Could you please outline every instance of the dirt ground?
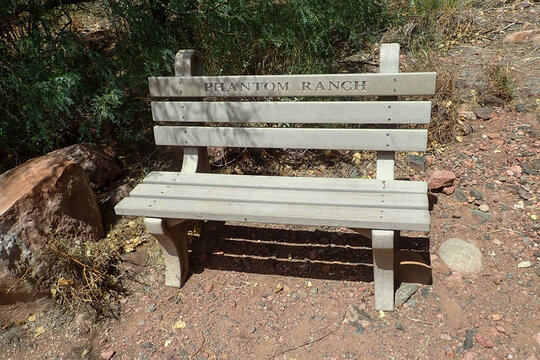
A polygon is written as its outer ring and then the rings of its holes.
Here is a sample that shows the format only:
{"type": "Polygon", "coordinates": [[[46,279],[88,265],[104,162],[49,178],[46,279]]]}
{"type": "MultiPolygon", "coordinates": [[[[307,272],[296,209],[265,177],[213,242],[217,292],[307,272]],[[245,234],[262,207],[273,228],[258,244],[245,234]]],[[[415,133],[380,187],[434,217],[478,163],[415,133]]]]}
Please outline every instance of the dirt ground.
{"type": "MultiPolygon", "coordinates": [[[[191,246],[192,273],[182,289],[164,287],[164,268],[157,243],[145,233],[139,234],[144,241],[122,265],[130,276],[126,293],[120,300],[120,316],[97,321],[83,312],[74,315],[45,300],[0,306],[0,359],[98,359],[105,358],[120,359],[466,359],[540,359],[540,220],[539,195],[540,176],[534,167],[540,160],[540,121],[538,112],[540,83],[540,50],[531,44],[506,44],[501,41],[509,33],[538,27],[539,6],[525,3],[520,6],[501,5],[475,15],[483,31],[472,43],[454,45],[443,55],[445,63],[456,68],[458,95],[464,111],[472,109],[484,82],[484,65],[493,62],[508,64],[516,82],[516,99],[504,108],[494,108],[491,120],[462,119],[465,132],[460,140],[431,152],[429,169],[452,170],[457,176],[455,194],[432,193],[431,232],[406,234],[397,244],[398,256],[410,254],[430,265],[431,273],[412,274],[401,268],[401,279],[417,274],[423,283],[407,302],[393,312],[375,312],[370,241],[346,229],[302,227],[253,224],[199,224],[201,236],[191,246]],[[440,243],[455,236],[477,245],[483,256],[482,271],[472,275],[460,275],[449,270],[438,257],[440,243]],[[471,190],[482,192],[483,200],[472,199],[471,190]],[[488,212],[478,212],[479,205],[489,205],[488,212]]],[[[424,174],[412,170],[400,162],[397,169],[401,177],[420,179],[424,174]]],[[[348,172],[351,163],[339,163],[329,170],[342,175],[348,172]]],[[[140,226],[141,219],[121,219],[116,226],[140,226]]]]}

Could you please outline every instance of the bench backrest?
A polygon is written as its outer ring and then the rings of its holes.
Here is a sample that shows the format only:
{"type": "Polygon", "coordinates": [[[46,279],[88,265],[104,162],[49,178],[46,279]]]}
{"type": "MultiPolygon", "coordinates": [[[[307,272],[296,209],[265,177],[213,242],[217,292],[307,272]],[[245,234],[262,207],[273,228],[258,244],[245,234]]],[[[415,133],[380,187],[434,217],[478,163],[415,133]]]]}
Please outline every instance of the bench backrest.
{"type": "Polygon", "coordinates": [[[354,74],[234,76],[202,76],[200,57],[193,50],[181,51],[177,54],[175,67],[176,77],[149,77],[150,96],[160,98],[167,98],[171,100],[152,102],[153,121],[182,123],[178,125],[154,127],[156,145],[175,145],[185,147],[185,154],[202,154],[197,148],[209,146],[275,148],[298,148],[352,150],[378,150],[377,178],[393,178],[394,151],[425,151],[427,144],[427,129],[395,129],[396,124],[425,124],[430,122],[431,101],[397,101],[397,96],[434,94],[436,73],[399,73],[399,44],[382,44],[380,73],[354,74]],[[366,97],[379,96],[378,101],[268,101],[276,98],[366,97]],[[374,128],[321,128],[319,124],[375,124],[374,128]],[[303,123],[302,128],[277,126],[272,124],[290,124],[303,123]],[[241,101],[243,98],[263,98],[267,101],[241,101]],[[233,126],[237,123],[247,124],[249,126],[233,126]],[[213,126],[203,126],[211,122],[213,126]]]}

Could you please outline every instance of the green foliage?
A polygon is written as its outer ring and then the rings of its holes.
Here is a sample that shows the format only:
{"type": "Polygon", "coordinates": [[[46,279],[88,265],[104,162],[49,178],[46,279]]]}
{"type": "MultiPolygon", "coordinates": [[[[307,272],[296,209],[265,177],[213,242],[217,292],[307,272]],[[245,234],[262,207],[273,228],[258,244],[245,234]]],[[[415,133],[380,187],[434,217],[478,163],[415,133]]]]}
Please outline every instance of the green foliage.
{"type": "Polygon", "coordinates": [[[173,75],[174,55],[178,49],[199,49],[205,58],[205,74],[255,73],[314,73],[332,70],[335,60],[341,53],[354,51],[380,33],[390,19],[383,5],[375,0],[339,0],[329,3],[313,0],[199,0],[85,1],[77,0],[53,1],[37,0],[26,2],[7,0],[0,3],[0,160],[0,171],[30,157],[79,141],[104,142],[114,140],[125,147],[134,146],[142,140],[150,140],[151,126],[147,96],[147,76],[173,75]]]}

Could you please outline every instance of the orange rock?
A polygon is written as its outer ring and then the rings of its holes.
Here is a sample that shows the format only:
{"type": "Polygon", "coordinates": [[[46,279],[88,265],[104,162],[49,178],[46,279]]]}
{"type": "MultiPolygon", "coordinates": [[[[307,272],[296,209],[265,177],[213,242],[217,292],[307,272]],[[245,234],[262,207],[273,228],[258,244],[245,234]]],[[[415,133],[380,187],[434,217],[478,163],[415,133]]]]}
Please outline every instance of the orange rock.
{"type": "Polygon", "coordinates": [[[503,41],[507,43],[515,43],[519,44],[530,43],[540,47],[540,29],[532,29],[534,30],[529,30],[517,32],[510,34],[505,37],[503,41]]]}

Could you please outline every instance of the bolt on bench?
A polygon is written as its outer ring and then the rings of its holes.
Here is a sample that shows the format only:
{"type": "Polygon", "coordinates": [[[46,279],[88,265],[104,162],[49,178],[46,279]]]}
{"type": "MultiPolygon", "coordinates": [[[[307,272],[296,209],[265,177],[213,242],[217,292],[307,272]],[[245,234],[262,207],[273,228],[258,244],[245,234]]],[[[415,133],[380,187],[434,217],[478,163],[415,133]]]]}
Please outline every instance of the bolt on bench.
{"type": "Polygon", "coordinates": [[[185,152],[181,172],[153,172],[114,208],[118,215],[143,216],[149,232],[155,236],[161,245],[166,265],[166,286],[182,287],[189,270],[187,234],[190,220],[209,220],[347,227],[372,238],[376,310],[394,311],[394,284],[393,257],[394,237],[401,230],[429,231],[430,221],[426,182],[393,180],[395,151],[425,151],[427,144],[427,130],[396,129],[395,124],[425,124],[430,122],[431,101],[397,101],[398,95],[429,95],[435,92],[436,73],[399,73],[399,44],[382,44],[379,74],[354,74],[235,76],[202,76],[201,58],[192,50],[178,51],[175,64],[176,77],[149,77],[150,96],[157,98],[176,98],[180,101],[156,101],[152,103],[153,120],[178,125],[153,127],[156,145],[181,146],[185,152]],[[298,148],[377,151],[376,179],[314,178],[210,174],[206,146],[268,148],[298,148]],[[318,97],[351,97],[379,96],[378,101],[239,101],[243,98],[318,97]],[[313,124],[376,124],[376,128],[365,129],[313,127],[313,124]],[[304,128],[260,127],[264,124],[293,123],[307,124],[304,128]],[[235,127],[240,122],[251,126],[235,127]],[[214,126],[201,125],[212,122],[214,126]]]}

